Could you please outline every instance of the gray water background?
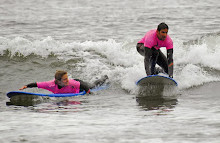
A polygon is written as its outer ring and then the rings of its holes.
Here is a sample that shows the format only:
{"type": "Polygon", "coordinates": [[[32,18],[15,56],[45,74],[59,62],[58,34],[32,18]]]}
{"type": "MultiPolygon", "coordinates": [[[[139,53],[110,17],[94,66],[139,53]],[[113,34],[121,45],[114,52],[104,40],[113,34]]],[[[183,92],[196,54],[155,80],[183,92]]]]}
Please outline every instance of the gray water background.
{"type": "MultiPolygon", "coordinates": [[[[152,101],[152,106],[151,110],[142,105],[136,101],[136,94],[130,93],[122,88],[121,85],[113,81],[111,89],[89,96],[83,96],[67,100],[83,102],[81,105],[57,105],[56,103],[64,99],[51,99],[50,101],[33,106],[26,107],[22,106],[7,106],[6,104],[9,100],[6,96],[7,92],[18,89],[24,84],[31,82],[36,79],[40,81],[50,79],[57,68],[71,69],[78,68],[71,65],[77,61],[72,60],[64,61],[58,60],[56,56],[51,56],[44,58],[39,55],[32,55],[21,57],[11,57],[6,54],[0,56],[0,142],[34,142],[32,143],[43,142],[67,143],[78,142],[84,143],[91,142],[106,142],[110,143],[115,142],[119,143],[136,142],[158,143],[162,142],[175,143],[208,143],[219,143],[220,129],[219,86],[220,82],[213,82],[198,86],[193,86],[186,89],[182,89],[176,99],[170,103],[170,101],[152,101]]],[[[155,28],[161,22],[166,22],[170,27],[169,35],[176,40],[180,40],[187,44],[194,42],[208,35],[219,35],[220,27],[220,5],[217,0],[195,1],[188,0],[184,1],[176,0],[161,1],[157,0],[152,1],[136,0],[138,1],[126,0],[122,1],[112,0],[104,1],[98,0],[94,1],[90,0],[65,0],[67,1],[55,0],[43,1],[21,0],[0,0],[0,29],[1,45],[5,46],[6,38],[12,41],[18,37],[22,37],[31,41],[45,39],[49,36],[53,37],[55,41],[61,41],[66,43],[92,41],[103,41],[111,39],[118,41],[128,41],[135,46],[135,41],[142,37],[147,30],[155,28]]],[[[79,72],[78,76],[84,79],[79,72]]],[[[219,71],[214,71],[218,75],[219,71]]]]}

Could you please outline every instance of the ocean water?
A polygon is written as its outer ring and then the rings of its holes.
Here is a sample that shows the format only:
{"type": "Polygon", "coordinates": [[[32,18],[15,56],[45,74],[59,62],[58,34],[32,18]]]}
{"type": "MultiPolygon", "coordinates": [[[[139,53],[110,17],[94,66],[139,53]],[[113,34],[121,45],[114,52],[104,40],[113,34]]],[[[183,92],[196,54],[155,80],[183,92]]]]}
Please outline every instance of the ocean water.
{"type": "MultiPolygon", "coordinates": [[[[28,0],[0,0],[0,123],[0,142],[8,143],[15,142],[45,143],[49,142],[60,143],[70,143],[74,142],[89,143],[114,143],[177,143],[219,143],[220,137],[220,102],[219,98],[220,88],[220,14],[220,3],[216,0],[196,1],[188,0],[184,1],[176,0],[161,1],[157,0],[140,0],[134,1],[125,0],[121,1],[115,0],[101,1],[83,0],[67,0],[63,1],[59,0],[38,1],[28,0]],[[169,34],[174,42],[174,78],[178,83],[178,87],[174,97],[169,98],[171,94],[168,90],[164,94],[165,98],[136,100],[137,88],[135,82],[145,75],[143,57],[138,54],[135,47],[137,42],[148,30],[156,28],[160,22],[166,22],[169,26],[169,34]],[[70,78],[78,78],[90,82],[103,75],[108,75],[111,84],[110,88],[90,95],[68,98],[60,98],[40,99],[42,102],[29,106],[8,105],[9,100],[6,96],[7,92],[17,90],[24,85],[32,82],[49,80],[53,79],[56,70],[67,70],[70,78]]],[[[37,88],[33,89],[26,89],[27,92],[46,92],[37,88]]],[[[166,49],[161,50],[166,53],[166,49]]]]}

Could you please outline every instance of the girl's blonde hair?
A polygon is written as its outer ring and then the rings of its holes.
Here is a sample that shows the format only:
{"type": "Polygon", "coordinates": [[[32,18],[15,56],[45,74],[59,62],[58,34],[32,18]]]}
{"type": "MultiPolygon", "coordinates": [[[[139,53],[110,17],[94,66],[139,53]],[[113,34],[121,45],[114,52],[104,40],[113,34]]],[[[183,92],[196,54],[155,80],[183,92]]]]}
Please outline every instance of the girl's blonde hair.
{"type": "Polygon", "coordinates": [[[57,81],[61,81],[61,80],[63,76],[64,75],[68,73],[65,71],[57,70],[55,74],[55,82],[57,85],[57,81]]]}

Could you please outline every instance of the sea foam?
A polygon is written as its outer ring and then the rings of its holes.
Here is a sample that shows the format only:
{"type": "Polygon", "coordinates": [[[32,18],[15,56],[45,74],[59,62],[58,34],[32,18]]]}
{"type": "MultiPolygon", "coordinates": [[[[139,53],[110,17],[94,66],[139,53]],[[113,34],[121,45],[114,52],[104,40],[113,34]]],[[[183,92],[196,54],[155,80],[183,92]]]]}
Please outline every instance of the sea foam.
{"type": "MultiPolygon", "coordinates": [[[[20,55],[24,57],[33,54],[45,58],[52,54],[56,56],[60,60],[67,61],[76,58],[81,59],[77,66],[85,78],[93,77],[97,75],[103,75],[107,74],[112,82],[120,85],[124,89],[132,93],[136,92],[136,87],[135,82],[146,75],[144,68],[144,57],[139,54],[136,50],[136,40],[133,40],[118,42],[112,39],[105,41],[89,41],[65,43],[64,42],[55,40],[51,37],[47,37],[41,40],[29,40],[21,37],[17,37],[13,39],[7,39],[0,37],[0,55],[4,55],[8,50],[11,58],[20,55]]],[[[220,36],[207,36],[195,43],[188,43],[186,44],[181,41],[174,39],[174,78],[178,83],[180,89],[189,88],[195,86],[201,85],[207,82],[220,81],[220,55],[220,50],[219,46],[220,40],[220,36]],[[216,71],[213,75],[213,70],[216,71]]],[[[161,48],[161,49],[166,56],[166,48],[161,48]]]]}

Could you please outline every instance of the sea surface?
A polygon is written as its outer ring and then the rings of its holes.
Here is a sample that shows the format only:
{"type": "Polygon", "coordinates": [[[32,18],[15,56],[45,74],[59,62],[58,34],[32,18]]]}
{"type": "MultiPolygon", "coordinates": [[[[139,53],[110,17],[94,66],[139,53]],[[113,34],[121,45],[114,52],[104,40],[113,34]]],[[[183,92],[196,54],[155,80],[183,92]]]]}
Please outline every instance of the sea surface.
{"type": "MultiPolygon", "coordinates": [[[[220,139],[220,38],[220,5],[219,0],[169,0],[165,1],[157,0],[110,0],[106,1],[100,0],[34,0],[0,0],[0,143],[46,143],[50,142],[57,143],[219,143],[220,139]],[[174,43],[174,79],[179,83],[175,93],[167,91],[160,97],[151,99],[138,99],[138,88],[134,83],[145,76],[143,57],[136,50],[136,43],[148,30],[155,29],[160,22],[166,22],[169,26],[169,33],[174,43]],[[109,75],[110,88],[89,95],[67,98],[52,98],[42,99],[31,106],[10,104],[10,99],[5,95],[11,91],[16,91],[24,85],[32,82],[49,80],[53,79],[56,70],[67,70],[69,78],[78,78],[90,83],[104,75],[109,75]]],[[[28,92],[43,93],[47,91],[34,88],[24,90],[28,92]]],[[[166,54],[166,50],[162,47],[162,51],[166,54]]]]}

